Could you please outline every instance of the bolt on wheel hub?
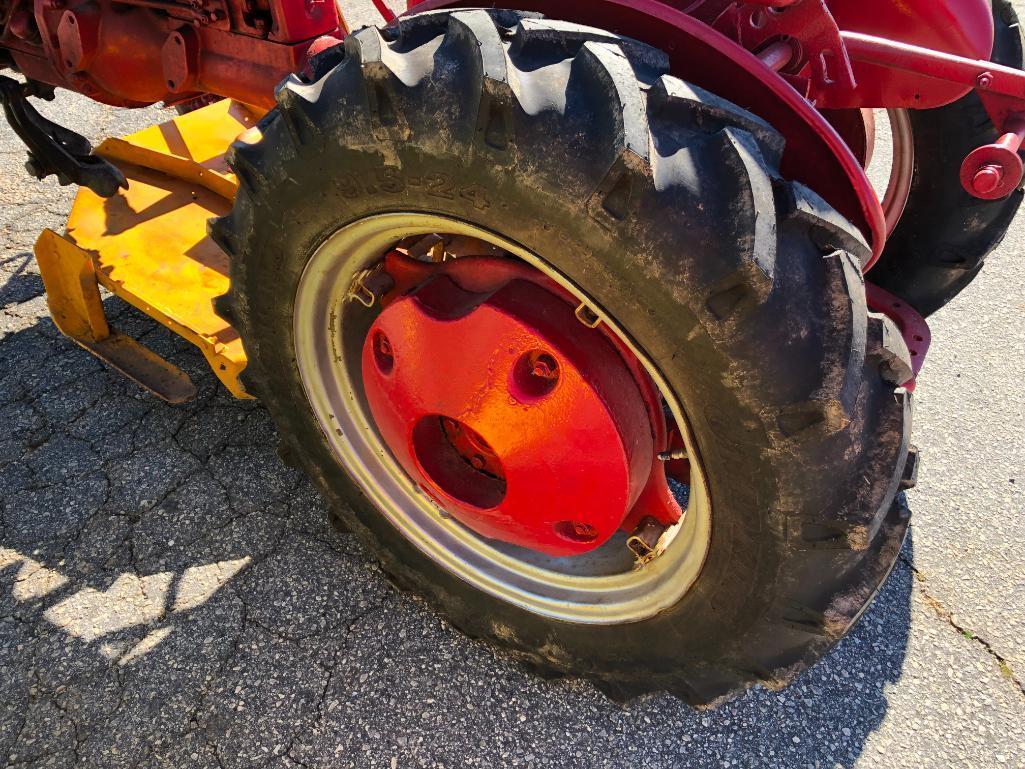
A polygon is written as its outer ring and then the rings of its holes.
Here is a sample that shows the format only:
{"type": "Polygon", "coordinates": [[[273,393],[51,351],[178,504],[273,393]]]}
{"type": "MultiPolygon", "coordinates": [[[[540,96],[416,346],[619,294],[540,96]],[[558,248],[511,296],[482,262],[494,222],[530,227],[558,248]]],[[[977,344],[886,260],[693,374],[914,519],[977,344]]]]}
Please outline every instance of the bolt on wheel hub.
{"type": "Polygon", "coordinates": [[[657,455],[649,408],[634,373],[605,334],[578,321],[574,305],[529,268],[504,259],[474,256],[431,266],[392,253],[385,266],[397,284],[417,283],[392,290],[366,337],[361,361],[368,403],[382,437],[401,466],[442,509],[478,534],[556,556],[581,554],[600,546],[619,530],[647,484],[657,455]]]}

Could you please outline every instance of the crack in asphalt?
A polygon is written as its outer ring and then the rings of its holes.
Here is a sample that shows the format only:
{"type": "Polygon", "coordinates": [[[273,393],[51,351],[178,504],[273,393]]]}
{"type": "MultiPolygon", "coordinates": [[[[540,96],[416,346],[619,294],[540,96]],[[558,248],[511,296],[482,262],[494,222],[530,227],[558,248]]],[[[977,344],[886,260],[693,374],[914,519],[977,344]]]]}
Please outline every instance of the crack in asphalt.
{"type": "Polygon", "coordinates": [[[1013,683],[1021,696],[1025,699],[1025,684],[1018,678],[1010,664],[1008,659],[1001,655],[988,640],[977,632],[957,622],[954,613],[947,609],[942,600],[933,595],[929,590],[926,576],[903,554],[899,557],[903,563],[908,566],[913,575],[925,602],[939,618],[943,620],[957,634],[976,643],[985,653],[995,661],[1002,675],[1013,683]]]}

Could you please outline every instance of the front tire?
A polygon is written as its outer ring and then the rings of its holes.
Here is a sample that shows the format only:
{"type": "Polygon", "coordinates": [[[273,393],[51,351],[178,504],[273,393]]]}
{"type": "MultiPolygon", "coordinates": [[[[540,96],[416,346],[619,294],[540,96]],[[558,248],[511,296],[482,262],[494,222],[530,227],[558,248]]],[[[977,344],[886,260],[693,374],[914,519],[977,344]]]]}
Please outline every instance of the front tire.
{"type": "Polygon", "coordinates": [[[388,30],[364,29],[319,61],[314,83],[292,78],[279,88],[279,107],[263,122],[260,142],[234,146],[232,162],[241,184],[233,214],[212,224],[211,233],[232,257],[231,311],[250,355],[245,384],[265,402],[290,448],[342,517],[400,585],[423,595],[464,632],[499,644],[541,672],[586,677],[617,699],[666,689],[696,705],[712,704],[753,684],[782,687],[848,632],[892,568],[907,528],[907,514],[893,502],[907,464],[910,409],[908,352],[891,322],[866,310],[861,264],[870,254],[859,234],[812,191],[778,177],[782,139],[767,124],[725,101],[667,75],[666,57],[649,47],[598,30],[501,11],[470,10],[408,17],[388,30]],[[368,499],[372,491],[349,475],[304,393],[308,387],[296,363],[296,295],[312,256],[341,228],[397,211],[444,216],[499,234],[584,291],[653,362],[687,414],[711,498],[711,531],[701,571],[677,603],[639,621],[607,624],[558,620],[515,604],[461,578],[402,534],[368,499]]]}

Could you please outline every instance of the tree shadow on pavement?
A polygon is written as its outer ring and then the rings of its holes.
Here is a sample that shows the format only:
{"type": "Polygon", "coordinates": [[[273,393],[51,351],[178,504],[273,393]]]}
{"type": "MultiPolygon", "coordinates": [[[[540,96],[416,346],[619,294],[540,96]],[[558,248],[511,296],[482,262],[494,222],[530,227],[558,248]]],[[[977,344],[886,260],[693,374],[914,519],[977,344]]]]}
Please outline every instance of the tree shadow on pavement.
{"type": "Polygon", "coordinates": [[[187,406],[169,407],[106,369],[56,332],[40,297],[0,311],[0,664],[0,757],[12,766],[127,767],[551,766],[556,767],[850,767],[887,711],[886,685],[900,678],[909,634],[912,575],[901,563],[862,622],[828,657],[781,694],[756,689],[714,711],[699,712],[664,694],[621,708],[580,680],[543,681],[484,645],[464,638],[415,598],[395,593],[353,537],[330,526],[323,503],[307,481],[277,460],[275,431],[261,406],[234,401],[216,382],[199,353],[112,298],[105,305],[119,327],[173,360],[194,377],[201,395],[187,406]]]}

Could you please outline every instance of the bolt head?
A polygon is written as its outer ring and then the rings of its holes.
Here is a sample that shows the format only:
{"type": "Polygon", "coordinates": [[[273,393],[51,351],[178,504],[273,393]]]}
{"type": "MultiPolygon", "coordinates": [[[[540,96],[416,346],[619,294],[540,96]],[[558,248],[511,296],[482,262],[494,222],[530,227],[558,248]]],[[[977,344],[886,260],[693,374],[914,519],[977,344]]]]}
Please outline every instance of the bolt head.
{"type": "Polygon", "coordinates": [[[592,539],[596,537],[598,533],[596,528],[594,526],[584,523],[577,522],[573,524],[574,533],[581,539],[592,539]]]}
{"type": "Polygon", "coordinates": [[[978,76],[977,81],[978,88],[987,89],[991,86],[993,81],[993,75],[989,72],[984,72],[978,76]]]}
{"type": "Polygon", "coordinates": [[[558,376],[558,364],[554,358],[546,353],[540,353],[533,362],[531,373],[533,377],[545,380],[555,380],[558,376]]]}
{"type": "Polygon", "coordinates": [[[1003,180],[1003,170],[1000,166],[994,165],[987,165],[978,171],[973,178],[973,187],[979,194],[989,194],[996,190],[1003,180]]]}

